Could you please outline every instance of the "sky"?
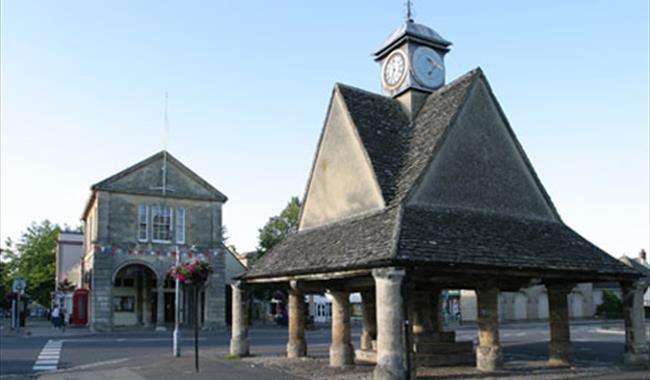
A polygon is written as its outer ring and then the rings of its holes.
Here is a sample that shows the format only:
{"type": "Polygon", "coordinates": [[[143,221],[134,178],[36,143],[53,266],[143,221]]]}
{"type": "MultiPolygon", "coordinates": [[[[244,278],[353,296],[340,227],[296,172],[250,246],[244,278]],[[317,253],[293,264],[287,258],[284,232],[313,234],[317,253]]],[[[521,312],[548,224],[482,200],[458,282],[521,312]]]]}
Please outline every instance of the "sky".
{"type": "MultiPolygon", "coordinates": [[[[380,70],[371,57],[387,36],[403,22],[404,5],[402,0],[256,1],[35,1],[1,0],[0,39],[0,239],[18,238],[31,222],[47,219],[60,224],[78,225],[91,185],[163,149],[165,92],[170,93],[168,151],[229,197],[223,211],[230,241],[240,252],[256,248],[258,231],[270,217],[279,213],[293,195],[302,197],[333,85],[339,82],[380,93],[380,70]]],[[[431,27],[454,44],[445,59],[448,82],[479,65],[484,71],[517,136],[565,223],[613,256],[634,255],[649,245],[649,12],[647,0],[610,1],[588,0],[560,1],[415,1],[414,20],[431,27]]]]}

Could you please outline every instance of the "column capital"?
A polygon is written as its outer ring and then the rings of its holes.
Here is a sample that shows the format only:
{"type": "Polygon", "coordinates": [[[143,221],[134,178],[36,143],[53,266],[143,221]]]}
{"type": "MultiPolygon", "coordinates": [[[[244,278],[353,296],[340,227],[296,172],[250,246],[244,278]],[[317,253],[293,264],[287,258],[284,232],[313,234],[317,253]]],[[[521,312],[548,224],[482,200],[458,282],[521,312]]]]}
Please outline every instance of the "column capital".
{"type": "Polygon", "coordinates": [[[241,280],[234,280],[233,282],[232,280],[231,286],[240,290],[242,290],[244,289],[246,285],[245,281],[241,280]]]}
{"type": "Polygon", "coordinates": [[[304,289],[303,284],[305,284],[301,281],[295,280],[290,280],[289,283],[289,290],[292,291],[302,292],[304,289]]]}
{"type": "Polygon", "coordinates": [[[376,268],[372,270],[372,274],[375,279],[383,279],[396,281],[400,281],[405,275],[405,268],[389,267],[384,267],[382,268],[376,268]]]}
{"type": "Polygon", "coordinates": [[[639,291],[643,292],[648,288],[648,284],[645,282],[641,280],[636,280],[634,281],[621,281],[619,282],[622,290],[625,291],[639,291]]]}

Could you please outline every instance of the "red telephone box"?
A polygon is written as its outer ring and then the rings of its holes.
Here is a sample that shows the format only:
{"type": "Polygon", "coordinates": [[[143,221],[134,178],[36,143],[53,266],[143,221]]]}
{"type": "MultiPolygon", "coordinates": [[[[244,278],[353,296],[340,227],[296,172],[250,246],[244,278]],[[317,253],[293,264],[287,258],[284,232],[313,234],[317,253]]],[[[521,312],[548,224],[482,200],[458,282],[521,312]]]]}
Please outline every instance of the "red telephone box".
{"type": "Polygon", "coordinates": [[[88,290],[83,288],[74,290],[73,297],[73,303],[71,319],[70,318],[71,324],[78,325],[86,325],[88,321],[88,290]]]}

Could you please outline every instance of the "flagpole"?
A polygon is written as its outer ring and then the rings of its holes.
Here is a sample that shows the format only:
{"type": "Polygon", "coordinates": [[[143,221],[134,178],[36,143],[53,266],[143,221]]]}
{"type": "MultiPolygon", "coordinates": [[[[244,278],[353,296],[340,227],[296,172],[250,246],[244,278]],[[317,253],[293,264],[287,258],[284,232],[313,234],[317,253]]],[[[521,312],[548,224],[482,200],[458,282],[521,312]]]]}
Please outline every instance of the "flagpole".
{"type": "MultiPolygon", "coordinates": [[[[174,320],[173,343],[173,356],[178,357],[180,356],[180,341],[181,335],[179,327],[180,311],[180,282],[178,277],[176,275],[175,284],[175,301],[174,320]]],[[[176,247],[176,267],[178,267],[180,262],[180,253],[177,245],[176,247]]]]}

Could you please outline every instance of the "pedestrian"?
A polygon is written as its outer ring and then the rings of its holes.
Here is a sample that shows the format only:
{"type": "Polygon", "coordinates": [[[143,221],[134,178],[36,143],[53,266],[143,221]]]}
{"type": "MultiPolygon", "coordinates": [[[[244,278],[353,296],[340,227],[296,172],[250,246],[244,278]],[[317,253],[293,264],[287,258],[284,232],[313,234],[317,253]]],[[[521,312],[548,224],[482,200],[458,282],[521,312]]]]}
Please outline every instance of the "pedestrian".
{"type": "Polygon", "coordinates": [[[59,304],[55,304],[53,309],[51,313],[51,320],[54,327],[55,328],[59,328],[60,326],[61,311],[58,305],[59,304]]]}
{"type": "Polygon", "coordinates": [[[66,320],[66,310],[64,306],[62,305],[60,309],[60,325],[63,332],[65,332],[66,320]]]}

